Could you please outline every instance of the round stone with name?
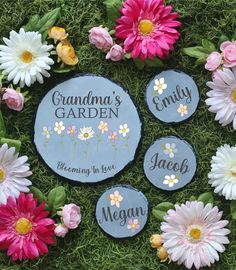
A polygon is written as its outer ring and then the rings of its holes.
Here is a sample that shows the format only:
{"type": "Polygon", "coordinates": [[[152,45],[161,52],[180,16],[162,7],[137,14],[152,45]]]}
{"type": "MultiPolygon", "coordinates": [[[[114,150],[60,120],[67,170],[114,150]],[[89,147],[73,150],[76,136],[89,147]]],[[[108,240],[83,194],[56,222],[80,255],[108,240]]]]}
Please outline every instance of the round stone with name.
{"type": "Polygon", "coordinates": [[[156,118],[165,123],[174,124],[182,122],[186,120],[192,116],[196,110],[200,99],[199,94],[198,88],[192,77],[180,71],[174,70],[167,70],[169,71],[164,71],[154,77],[150,82],[147,87],[146,92],[146,101],[149,109],[156,118]]]}
{"type": "Polygon", "coordinates": [[[103,77],[92,75],[85,75],[72,78],[56,86],[47,93],[40,104],[36,115],[34,140],[38,151],[48,166],[55,172],[61,176],[71,180],[86,183],[95,183],[112,177],[125,168],[134,158],[141,136],[141,123],[137,109],[133,103],[128,93],[120,86],[108,79],[103,77]]]}
{"type": "Polygon", "coordinates": [[[197,163],[195,153],[193,149],[189,143],[177,137],[170,136],[168,137],[163,137],[154,142],[147,151],[145,155],[144,162],[144,171],[146,176],[151,183],[158,188],[163,190],[170,191],[176,190],[181,188],[188,184],[193,178],[196,172],[197,168],[197,163]]]}
{"type": "Polygon", "coordinates": [[[104,232],[115,238],[127,238],[132,237],[141,232],[146,224],[148,217],[148,202],[145,196],[139,191],[130,186],[118,185],[110,188],[105,191],[99,199],[96,206],[96,217],[98,224],[104,232]]]}

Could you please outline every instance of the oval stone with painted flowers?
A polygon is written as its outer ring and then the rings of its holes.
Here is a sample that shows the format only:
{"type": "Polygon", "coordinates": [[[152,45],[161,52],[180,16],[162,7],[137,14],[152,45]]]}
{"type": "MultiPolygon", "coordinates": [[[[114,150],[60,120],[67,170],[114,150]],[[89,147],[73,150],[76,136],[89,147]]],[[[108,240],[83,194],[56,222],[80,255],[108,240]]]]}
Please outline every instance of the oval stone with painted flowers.
{"type": "Polygon", "coordinates": [[[115,238],[127,238],[132,237],[141,232],[146,224],[148,216],[148,202],[146,198],[143,193],[137,190],[130,186],[124,185],[117,185],[108,189],[102,194],[97,203],[96,208],[96,217],[98,224],[104,232],[115,238]]]}
{"type": "Polygon", "coordinates": [[[163,137],[157,140],[150,146],[145,155],[144,162],[144,171],[146,176],[151,183],[158,188],[164,190],[171,191],[179,189],[190,183],[194,176],[196,172],[197,166],[197,162],[194,150],[190,144],[184,140],[177,137],[171,136],[163,137]]]}
{"type": "Polygon", "coordinates": [[[180,71],[174,70],[167,70],[169,71],[164,71],[154,77],[149,83],[146,90],[146,101],[149,109],[156,118],[165,123],[174,124],[182,122],[188,119],[193,115],[197,108],[200,99],[199,94],[198,88],[192,77],[180,71]]]}

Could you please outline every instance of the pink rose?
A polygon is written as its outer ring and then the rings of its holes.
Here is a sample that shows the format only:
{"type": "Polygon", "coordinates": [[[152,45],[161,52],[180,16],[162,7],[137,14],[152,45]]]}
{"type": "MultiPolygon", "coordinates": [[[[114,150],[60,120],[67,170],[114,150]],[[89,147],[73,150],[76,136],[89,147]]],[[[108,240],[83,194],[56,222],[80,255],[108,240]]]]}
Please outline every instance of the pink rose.
{"type": "Polygon", "coordinates": [[[96,47],[104,52],[108,52],[112,46],[113,44],[113,40],[111,36],[107,30],[105,28],[101,27],[93,27],[89,32],[89,41],[90,43],[95,45],[96,47]]]}
{"type": "Polygon", "coordinates": [[[5,88],[7,89],[4,89],[4,93],[2,98],[5,102],[8,107],[9,108],[16,111],[21,111],[23,109],[24,103],[24,97],[21,93],[17,92],[13,89],[9,88],[5,88]]]}
{"type": "Polygon", "coordinates": [[[74,204],[68,204],[64,206],[62,210],[62,218],[65,226],[70,229],[74,229],[77,228],[81,221],[80,207],[74,204]]]}
{"type": "Polygon", "coordinates": [[[232,42],[228,41],[222,43],[220,48],[223,53],[224,57],[225,64],[223,65],[226,67],[232,67],[236,66],[236,41],[232,42]]]}
{"type": "Polygon", "coordinates": [[[119,45],[115,44],[115,46],[114,44],[108,53],[107,52],[106,59],[111,59],[113,61],[118,61],[122,60],[124,56],[124,52],[123,48],[119,45]]]}
{"type": "Polygon", "coordinates": [[[220,66],[222,61],[222,57],[220,53],[215,51],[216,52],[213,52],[209,55],[207,59],[207,63],[205,65],[205,69],[209,70],[210,71],[214,71],[220,66]]]}
{"type": "Polygon", "coordinates": [[[63,237],[63,239],[68,232],[69,231],[67,227],[66,227],[62,224],[58,224],[60,225],[57,225],[54,231],[56,236],[61,237],[63,237]]]}

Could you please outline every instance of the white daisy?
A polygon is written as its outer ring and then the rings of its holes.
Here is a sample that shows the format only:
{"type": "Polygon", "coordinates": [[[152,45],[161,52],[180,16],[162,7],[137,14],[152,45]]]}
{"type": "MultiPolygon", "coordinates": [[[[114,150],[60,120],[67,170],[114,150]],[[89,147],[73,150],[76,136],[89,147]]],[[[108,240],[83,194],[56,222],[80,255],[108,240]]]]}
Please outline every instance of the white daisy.
{"type": "Polygon", "coordinates": [[[120,125],[119,135],[120,134],[122,134],[123,137],[126,137],[127,133],[131,132],[130,131],[130,129],[129,129],[127,124],[123,124],[125,125],[120,125]]]}
{"type": "Polygon", "coordinates": [[[188,114],[188,112],[187,105],[180,104],[177,110],[178,114],[179,112],[182,118],[183,117],[188,114]]]}
{"type": "Polygon", "coordinates": [[[120,204],[123,200],[123,198],[119,192],[120,191],[115,191],[112,195],[111,193],[109,197],[111,205],[111,206],[115,206],[114,205],[118,208],[120,207],[120,204]]]}
{"type": "Polygon", "coordinates": [[[209,184],[211,184],[214,189],[215,187],[214,192],[224,196],[228,200],[236,200],[236,146],[234,147],[230,147],[229,145],[226,145],[222,146],[217,149],[216,156],[213,156],[211,162],[211,171],[208,175],[209,179],[209,184]]]}
{"type": "Polygon", "coordinates": [[[176,155],[174,154],[177,153],[177,149],[175,143],[171,143],[170,145],[170,143],[166,143],[164,147],[164,154],[169,155],[170,158],[172,158],[176,155]]]}
{"type": "Polygon", "coordinates": [[[169,210],[164,218],[165,222],[162,222],[161,227],[162,233],[163,245],[167,252],[171,260],[179,264],[184,264],[186,268],[190,269],[194,265],[196,269],[206,266],[211,266],[214,262],[219,260],[218,252],[223,253],[225,250],[224,244],[228,244],[229,240],[227,236],[230,232],[225,226],[228,224],[228,220],[221,220],[223,212],[219,212],[218,207],[213,207],[213,205],[209,203],[204,206],[203,202],[195,201],[194,201],[179,205],[175,205],[175,209],[169,210]]]}
{"type": "Polygon", "coordinates": [[[85,127],[85,126],[82,128],[80,128],[80,132],[78,136],[79,139],[82,140],[87,140],[94,137],[94,133],[95,134],[92,128],[93,127],[85,127]]]}
{"type": "Polygon", "coordinates": [[[3,70],[3,74],[8,76],[8,81],[13,81],[14,85],[19,83],[22,88],[25,84],[28,86],[32,85],[36,80],[40,83],[43,83],[43,76],[50,77],[50,75],[47,71],[54,62],[50,57],[49,51],[54,47],[51,45],[42,44],[42,36],[37,32],[25,32],[22,27],[19,32],[11,31],[9,39],[2,38],[6,45],[0,45],[0,69],[3,70]]]}
{"type": "Polygon", "coordinates": [[[20,195],[20,192],[29,192],[29,187],[32,183],[26,177],[30,176],[32,173],[29,168],[29,164],[25,163],[29,158],[26,156],[18,157],[18,153],[15,153],[16,149],[14,147],[8,148],[8,144],[5,144],[0,147],[0,203],[6,204],[8,196],[12,196],[16,198],[20,195]]]}
{"type": "Polygon", "coordinates": [[[160,78],[159,80],[157,79],[155,80],[154,91],[158,93],[158,94],[162,94],[165,89],[167,88],[167,84],[165,82],[164,78],[160,78]]]}
{"type": "Polygon", "coordinates": [[[61,122],[56,122],[55,124],[54,131],[58,133],[60,135],[65,129],[65,127],[63,121],[59,121],[61,122]]]}
{"type": "Polygon", "coordinates": [[[236,131],[236,67],[231,69],[225,68],[223,70],[219,70],[214,74],[213,81],[207,82],[207,86],[212,89],[212,90],[207,93],[208,99],[206,99],[206,103],[209,107],[210,112],[216,113],[215,120],[219,122],[223,126],[225,126],[232,122],[233,123],[233,127],[236,131]]]}
{"type": "Polygon", "coordinates": [[[170,186],[168,187],[172,187],[175,185],[173,184],[177,184],[179,182],[178,178],[174,175],[169,175],[171,176],[167,175],[165,177],[165,181],[164,179],[163,184],[170,186]]]}

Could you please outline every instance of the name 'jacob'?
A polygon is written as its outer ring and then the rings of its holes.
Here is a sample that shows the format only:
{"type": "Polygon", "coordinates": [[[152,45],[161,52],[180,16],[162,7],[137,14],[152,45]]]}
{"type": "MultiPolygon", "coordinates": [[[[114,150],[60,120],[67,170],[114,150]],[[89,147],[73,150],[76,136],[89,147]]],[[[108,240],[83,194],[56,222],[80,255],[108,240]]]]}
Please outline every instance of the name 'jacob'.
{"type": "Polygon", "coordinates": [[[55,91],[52,96],[52,102],[54,106],[60,106],[55,111],[55,116],[60,119],[61,118],[114,118],[118,118],[119,112],[119,108],[122,102],[122,101],[119,95],[115,95],[115,92],[111,92],[116,96],[101,96],[93,95],[92,91],[89,91],[87,95],[83,96],[66,96],[62,95],[59,91],[55,91]],[[73,106],[79,106],[77,107],[71,107],[73,106]],[[66,106],[71,106],[69,108],[66,106]]]}

